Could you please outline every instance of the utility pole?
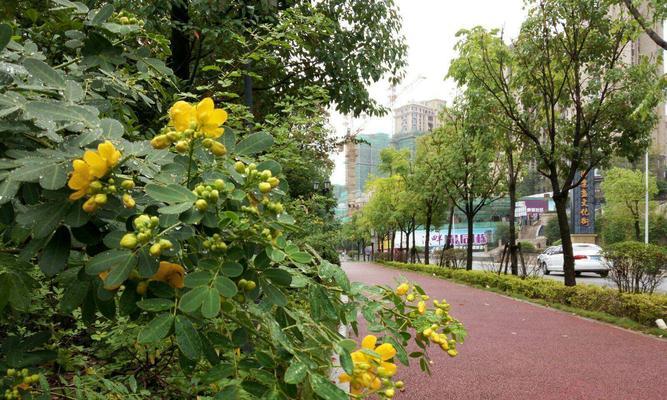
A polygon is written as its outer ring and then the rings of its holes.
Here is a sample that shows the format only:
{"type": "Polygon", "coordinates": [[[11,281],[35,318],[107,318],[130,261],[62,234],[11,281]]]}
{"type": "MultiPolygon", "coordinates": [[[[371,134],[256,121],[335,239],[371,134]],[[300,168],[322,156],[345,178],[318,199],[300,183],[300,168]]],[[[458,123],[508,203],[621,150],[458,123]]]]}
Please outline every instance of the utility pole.
{"type": "Polygon", "coordinates": [[[645,156],[645,227],[644,238],[645,244],[649,244],[649,154],[647,149],[645,156]]]}

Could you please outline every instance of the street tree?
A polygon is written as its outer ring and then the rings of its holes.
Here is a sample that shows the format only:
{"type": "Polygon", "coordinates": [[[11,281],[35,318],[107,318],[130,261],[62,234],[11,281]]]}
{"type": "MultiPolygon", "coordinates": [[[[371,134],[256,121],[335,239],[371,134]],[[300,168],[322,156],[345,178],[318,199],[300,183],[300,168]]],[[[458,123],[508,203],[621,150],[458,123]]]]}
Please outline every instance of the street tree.
{"type": "Polygon", "coordinates": [[[620,154],[633,160],[647,147],[650,132],[656,120],[654,109],[663,96],[655,66],[643,57],[631,65],[622,59],[626,48],[639,32],[627,16],[614,13],[609,3],[592,0],[542,0],[532,1],[518,39],[513,42],[510,51],[487,45],[489,35],[498,35],[480,28],[462,32],[461,48],[471,41],[481,48],[482,56],[481,63],[469,63],[470,72],[494,98],[498,107],[511,121],[537,158],[536,170],[550,182],[557,213],[564,256],[565,285],[575,285],[574,260],[567,211],[569,191],[580,184],[582,180],[593,168],[605,167],[613,154],[620,154]]]}
{"type": "MultiPolygon", "coordinates": [[[[484,86],[484,82],[479,79],[474,71],[489,69],[496,70],[502,67],[495,58],[491,60],[485,58],[486,53],[491,52],[498,55],[498,59],[502,59],[511,63],[510,48],[494,30],[488,35],[479,36],[478,40],[460,42],[456,47],[459,52],[459,57],[453,61],[448,72],[448,76],[453,78],[459,85],[465,88],[466,96],[470,98],[476,107],[485,109],[492,122],[497,127],[491,131],[499,135],[497,139],[505,159],[505,180],[509,202],[509,228],[508,243],[511,271],[512,275],[518,275],[518,251],[515,219],[517,196],[517,185],[524,172],[524,167],[529,155],[529,149],[525,142],[525,138],[519,134],[519,130],[515,123],[502,112],[492,95],[484,86]],[[496,65],[484,65],[494,61],[496,65]]],[[[465,34],[464,30],[458,34],[465,34]]]]}
{"type": "Polygon", "coordinates": [[[414,191],[417,195],[417,202],[421,211],[419,214],[419,222],[423,224],[425,228],[424,263],[428,265],[430,261],[430,234],[432,225],[439,226],[443,221],[445,217],[445,210],[448,203],[442,177],[443,169],[439,159],[437,149],[433,144],[433,140],[431,135],[426,135],[417,139],[417,145],[415,166],[413,176],[409,183],[410,190],[414,191]]]}
{"type": "MultiPolygon", "coordinates": [[[[605,199],[605,221],[622,219],[630,223],[634,229],[634,239],[641,242],[642,235],[641,222],[644,217],[644,207],[646,188],[646,181],[643,172],[638,170],[633,170],[615,167],[605,172],[602,184],[602,189],[605,199]]],[[[657,194],[658,190],[655,177],[650,176],[648,184],[649,192],[649,198],[651,199],[657,194]]]]}
{"type": "Polygon", "coordinates": [[[471,270],[472,268],[474,218],[481,209],[497,199],[502,190],[503,165],[499,157],[498,136],[491,131],[496,129],[483,109],[477,108],[464,97],[460,97],[443,113],[444,121],[442,126],[433,132],[433,143],[438,149],[443,171],[442,182],[451,203],[466,216],[468,233],[466,269],[471,270]]]}
{"type": "Polygon", "coordinates": [[[390,248],[389,256],[390,260],[394,259],[396,232],[399,228],[398,219],[400,216],[400,211],[399,206],[401,193],[404,189],[404,181],[399,175],[394,175],[389,177],[382,177],[374,179],[367,184],[367,190],[369,194],[369,201],[364,207],[364,212],[369,222],[378,234],[381,241],[388,240],[390,248]]]}

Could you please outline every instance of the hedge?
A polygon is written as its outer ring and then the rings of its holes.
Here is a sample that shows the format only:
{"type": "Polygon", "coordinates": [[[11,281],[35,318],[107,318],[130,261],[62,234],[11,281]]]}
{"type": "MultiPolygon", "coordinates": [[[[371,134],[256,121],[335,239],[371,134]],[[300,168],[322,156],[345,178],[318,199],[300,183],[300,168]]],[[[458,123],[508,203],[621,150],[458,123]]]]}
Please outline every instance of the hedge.
{"type": "Polygon", "coordinates": [[[550,303],[556,303],[589,311],[606,313],[616,317],[627,318],[648,327],[655,327],[655,320],[659,318],[667,319],[667,295],[659,294],[641,294],[621,293],[615,289],[583,284],[572,287],[566,286],[559,282],[536,277],[523,279],[510,275],[499,275],[492,272],[459,270],[419,264],[410,264],[394,262],[384,262],[385,265],[399,269],[430,273],[443,278],[467,284],[498,289],[509,294],[517,294],[532,299],[538,299],[550,303]]]}

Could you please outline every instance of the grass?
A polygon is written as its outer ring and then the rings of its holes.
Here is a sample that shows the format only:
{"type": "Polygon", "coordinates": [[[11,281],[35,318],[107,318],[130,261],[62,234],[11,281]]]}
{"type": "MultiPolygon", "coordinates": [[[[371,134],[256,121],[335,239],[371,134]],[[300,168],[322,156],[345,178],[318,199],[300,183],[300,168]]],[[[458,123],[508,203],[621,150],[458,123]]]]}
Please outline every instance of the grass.
{"type": "Polygon", "coordinates": [[[654,326],[648,326],[626,317],[616,316],[605,312],[594,310],[588,310],[561,303],[538,298],[529,297],[515,291],[497,288],[486,285],[478,284],[473,283],[452,277],[444,277],[428,271],[419,270],[419,265],[411,263],[410,268],[403,267],[394,263],[379,263],[387,267],[414,272],[432,277],[435,276],[441,279],[452,281],[457,283],[511,297],[520,300],[559,310],[580,316],[586,318],[611,324],[626,329],[640,332],[661,338],[667,337],[667,331],[662,330],[654,326]]]}

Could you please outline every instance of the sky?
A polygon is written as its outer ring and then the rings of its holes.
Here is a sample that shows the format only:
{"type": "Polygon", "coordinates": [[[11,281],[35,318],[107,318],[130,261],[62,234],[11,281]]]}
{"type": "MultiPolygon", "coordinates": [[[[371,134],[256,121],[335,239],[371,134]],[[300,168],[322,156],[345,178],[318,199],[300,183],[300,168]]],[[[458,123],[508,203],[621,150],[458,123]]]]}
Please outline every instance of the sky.
{"type": "MultiPolygon", "coordinates": [[[[408,64],[403,82],[396,89],[398,96],[395,106],[400,106],[408,102],[438,98],[450,101],[455,95],[455,84],[444,79],[452,59],[456,57],[456,53],[453,49],[457,41],[456,34],[460,29],[469,28],[480,25],[486,28],[502,28],[506,38],[514,38],[518,34],[521,22],[526,14],[523,8],[523,0],[396,0],[403,22],[403,32],[408,45],[408,64]]],[[[362,133],[391,132],[391,116],[381,118],[360,118],[351,121],[351,131],[361,129],[362,133]]],[[[387,82],[378,82],[369,88],[372,97],[383,105],[388,106],[390,89],[387,82]]],[[[332,184],[345,184],[344,157],[343,152],[332,155],[336,166],[331,178],[332,184]]],[[[350,122],[345,116],[332,112],[330,122],[337,136],[342,137],[347,129],[346,124],[350,122]]]]}

